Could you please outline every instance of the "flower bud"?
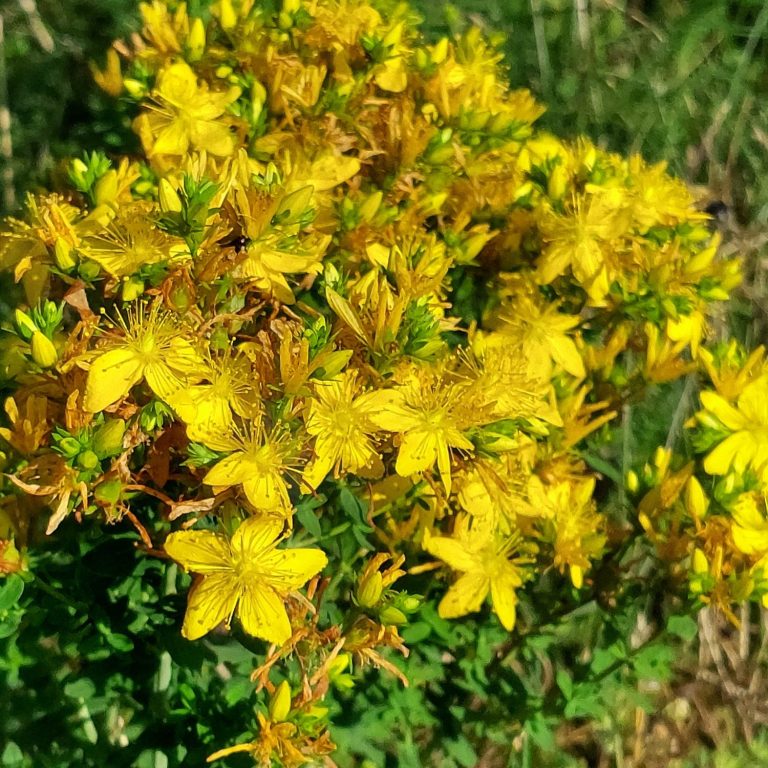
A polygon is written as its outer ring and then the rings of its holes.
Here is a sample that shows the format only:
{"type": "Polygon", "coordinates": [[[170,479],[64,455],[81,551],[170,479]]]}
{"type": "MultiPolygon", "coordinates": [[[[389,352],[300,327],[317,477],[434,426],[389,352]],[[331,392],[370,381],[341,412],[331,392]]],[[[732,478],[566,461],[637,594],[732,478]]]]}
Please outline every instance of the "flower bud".
{"type": "Polygon", "coordinates": [[[141,296],[144,291],[144,281],[137,277],[133,277],[126,279],[122,286],[122,298],[124,302],[130,302],[135,300],[141,296]]]}
{"type": "Polygon", "coordinates": [[[119,501],[122,489],[122,484],[119,478],[113,478],[100,483],[94,488],[94,497],[96,501],[106,506],[114,507],[119,501]]]}
{"type": "Polygon", "coordinates": [[[284,679],[277,687],[270,700],[268,709],[271,722],[283,722],[288,716],[291,709],[291,692],[289,684],[284,679]]]}
{"type": "Polygon", "coordinates": [[[231,0],[219,0],[218,7],[218,14],[220,25],[225,31],[233,28],[237,22],[237,15],[232,4],[231,0]]]}
{"type": "Polygon", "coordinates": [[[78,440],[73,437],[68,437],[61,439],[58,443],[58,449],[65,457],[70,459],[76,457],[80,452],[82,447],[78,440]]]}
{"type": "Polygon", "coordinates": [[[86,282],[91,282],[99,276],[100,271],[100,267],[97,262],[89,260],[85,260],[80,262],[78,269],[79,276],[86,282]]]}
{"type": "Polygon", "coordinates": [[[349,653],[339,653],[329,665],[328,670],[329,677],[332,681],[337,676],[345,673],[349,666],[350,665],[351,657],[349,653]]]}
{"type": "Polygon", "coordinates": [[[126,425],[124,420],[120,419],[108,419],[96,432],[91,442],[92,449],[99,459],[105,459],[119,454],[122,450],[126,425]]]}
{"type": "Polygon", "coordinates": [[[639,479],[637,474],[634,470],[630,470],[626,474],[625,483],[626,489],[635,494],[639,488],[639,479]]]}
{"type": "Polygon", "coordinates": [[[31,345],[32,359],[42,368],[49,368],[55,365],[58,359],[58,355],[55,347],[52,341],[40,331],[36,331],[32,336],[31,345]]]}
{"type": "Polygon", "coordinates": [[[407,616],[399,609],[392,605],[391,605],[384,608],[379,614],[379,618],[382,624],[387,625],[401,625],[407,623],[407,616]]]}
{"type": "Polygon", "coordinates": [[[189,35],[186,42],[187,54],[187,58],[189,62],[196,62],[201,58],[205,50],[206,40],[206,33],[203,21],[199,16],[193,19],[190,29],[189,35]]]}
{"type": "Polygon", "coordinates": [[[166,178],[162,178],[159,183],[159,199],[161,210],[166,213],[180,213],[182,210],[182,202],[177,192],[166,178]]]}
{"type": "Polygon", "coordinates": [[[14,319],[19,334],[25,341],[30,341],[35,333],[40,331],[31,318],[26,313],[19,309],[16,309],[14,313],[14,319]]]}
{"type": "Polygon", "coordinates": [[[362,579],[358,585],[356,596],[358,605],[363,608],[371,608],[378,604],[382,594],[383,588],[382,574],[378,571],[374,571],[368,574],[362,579]]]}
{"type": "Polygon", "coordinates": [[[94,189],[94,201],[96,205],[104,205],[114,202],[117,197],[118,191],[118,177],[115,169],[110,169],[97,182],[94,189]]]}
{"type": "Polygon", "coordinates": [[[141,81],[131,78],[126,78],[123,82],[125,89],[132,98],[139,100],[145,97],[147,92],[146,86],[141,81]]]}
{"type": "Polygon", "coordinates": [[[91,450],[87,450],[78,455],[76,462],[78,467],[84,470],[92,470],[99,466],[99,459],[95,453],[91,450]]]}
{"type": "Polygon", "coordinates": [[[695,574],[706,574],[710,570],[706,556],[702,550],[697,547],[694,550],[692,558],[692,568],[695,574]]]}
{"type": "Polygon", "coordinates": [[[74,268],[76,264],[76,261],[73,255],[73,250],[69,244],[60,237],[56,242],[54,248],[54,259],[56,264],[62,271],[67,272],[74,268]]]}

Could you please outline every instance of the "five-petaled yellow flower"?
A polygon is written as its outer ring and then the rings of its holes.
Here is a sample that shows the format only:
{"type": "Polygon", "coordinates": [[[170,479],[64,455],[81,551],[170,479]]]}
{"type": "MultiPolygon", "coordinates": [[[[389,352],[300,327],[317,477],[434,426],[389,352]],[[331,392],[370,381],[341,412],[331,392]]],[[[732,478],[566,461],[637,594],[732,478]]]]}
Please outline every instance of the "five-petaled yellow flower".
{"type": "Polygon", "coordinates": [[[181,531],[170,534],[165,543],[165,551],[186,570],[202,577],[191,587],[182,633],[189,640],[198,639],[223,622],[229,626],[235,612],[246,633],[280,645],[291,636],[292,631],[283,599],[321,571],[328,561],[323,550],[306,548],[278,549],[277,545],[283,538],[284,522],[271,516],[250,517],[241,523],[231,539],[221,534],[203,530],[181,531]]]}
{"type": "Polygon", "coordinates": [[[305,470],[304,479],[315,489],[335,466],[342,472],[359,472],[367,470],[372,474],[380,474],[383,469],[380,457],[371,438],[377,429],[370,417],[381,405],[381,393],[373,392],[360,394],[360,387],[354,371],[348,371],[333,380],[319,382],[315,385],[313,398],[310,403],[306,423],[307,432],[315,437],[315,461],[305,470]]]}
{"type": "Polygon", "coordinates": [[[462,385],[442,382],[439,377],[421,376],[415,370],[413,379],[400,388],[383,393],[381,399],[381,409],[371,415],[372,422],[380,428],[400,435],[400,444],[395,468],[398,474],[404,477],[431,469],[436,463],[447,494],[451,487],[451,449],[471,451],[474,447],[471,441],[462,434],[455,411],[461,404],[462,385]]]}
{"type": "Polygon", "coordinates": [[[426,530],[423,545],[425,550],[442,560],[454,570],[463,573],[443,597],[438,607],[438,614],[444,618],[456,618],[479,610],[489,591],[492,598],[493,608],[503,626],[510,631],[514,628],[516,617],[516,589],[522,585],[524,573],[519,566],[521,559],[509,559],[509,555],[515,544],[515,537],[498,537],[494,531],[483,525],[470,525],[470,518],[462,516],[457,519],[453,537],[433,536],[426,530]]]}
{"type": "Polygon", "coordinates": [[[134,124],[149,157],[157,155],[185,155],[190,149],[203,150],[214,156],[230,156],[236,149],[235,137],[220,118],[226,110],[240,95],[240,88],[232,87],[225,92],[210,92],[206,86],[199,85],[197,76],[186,62],[178,61],[160,72],[156,88],[153,93],[155,104],[150,106],[151,111],[141,114],[134,124]]]}
{"type": "Polygon", "coordinates": [[[732,468],[738,473],[743,473],[749,466],[757,473],[764,472],[768,463],[768,376],[762,376],[746,385],[739,396],[735,407],[720,395],[712,391],[701,392],[701,401],[706,411],[697,415],[700,421],[706,420],[709,413],[717,418],[731,433],[710,452],[704,462],[704,471],[714,475],[725,475],[732,468]]]}
{"type": "Polygon", "coordinates": [[[217,439],[213,436],[204,440],[205,444],[217,450],[231,450],[232,452],[212,467],[204,478],[205,484],[217,487],[228,487],[241,484],[248,500],[258,511],[286,515],[290,515],[290,503],[285,475],[293,469],[292,446],[289,433],[276,431],[268,436],[259,422],[252,422],[252,426],[241,434],[235,432],[223,435],[217,439]]]}
{"type": "Polygon", "coordinates": [[[101,411],[126,396],[133,386],[144,378],[154,394],[163,399],[192,382],[199,380],[198,372],[202,364],[201,358],[193,345],[184,335],[184,330],[173,316],[158,310],[153,306],[147,313],[141,304],[137,310],[129,313],[128,321],[124,323],[124,337],[111,341],[102,353],[91,363],[86,384],[83,405],[85,410],[91,412],[101,411]]]}

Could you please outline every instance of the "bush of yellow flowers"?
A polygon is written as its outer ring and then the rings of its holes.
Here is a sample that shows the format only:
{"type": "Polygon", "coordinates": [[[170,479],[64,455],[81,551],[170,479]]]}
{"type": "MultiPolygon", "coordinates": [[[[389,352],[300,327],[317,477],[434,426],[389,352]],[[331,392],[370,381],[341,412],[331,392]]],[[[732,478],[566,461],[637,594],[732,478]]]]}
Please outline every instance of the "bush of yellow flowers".
{"type": "Polygon", "coordinates": [[[554,748],[558,718],[603,717],[600,691],[616,690],[627,668],[642,679],[664,654],[640,658],[628,638],[647,574],[631,570],[640,556],[665,569],[680,637],[696,605],[768,600],[768,360],[728,340],[710,345],[712,319],[739,281],[739,262],[718,255],[719,237],[685,184],[639,158],[614,155],[583,139],[565,142],[534,127],[543,109],[528,92],[509,90],[498,49],[476,29],[429,43],[408,5],[384,0],[155,0],[141,4],[142,32],[113,46],[95,77],[106,93],[132,105],[140,152],[112,158],[93,151],[67,163],[55,191],[32,195],[0,234],[0,265],[4,298],[0,620],[6,704],[0,704],[8,765],[282,765],[509,765],[554,748]],[[695,373],[706,380],[698,408],[672,410],[686,444],[663,446],[634,468],[611,461],[631,409],[695,373]],[[600,651],[574,661],[574,636],[557,635],[564,618],[599,635],[600,651]]]}

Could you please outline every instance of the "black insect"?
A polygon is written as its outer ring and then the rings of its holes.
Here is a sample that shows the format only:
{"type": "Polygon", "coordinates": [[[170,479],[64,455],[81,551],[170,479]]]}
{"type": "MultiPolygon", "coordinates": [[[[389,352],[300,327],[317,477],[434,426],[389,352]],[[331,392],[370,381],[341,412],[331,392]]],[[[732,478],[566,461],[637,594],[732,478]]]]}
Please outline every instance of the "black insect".
{"type": "Polygon", "coordinates": [[[218,244],[226,248],[230,247],[234,248],[236,254],[238,254],[248,247],[251,242],[251,240],[242,234],[232,233],[231,234],[219,241],[218,244]]]}

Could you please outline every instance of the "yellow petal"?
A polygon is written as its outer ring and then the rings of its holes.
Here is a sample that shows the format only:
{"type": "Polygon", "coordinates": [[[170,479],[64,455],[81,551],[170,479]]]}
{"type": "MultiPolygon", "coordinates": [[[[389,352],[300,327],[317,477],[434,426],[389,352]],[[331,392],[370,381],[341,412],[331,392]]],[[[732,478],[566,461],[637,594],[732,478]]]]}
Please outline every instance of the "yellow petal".
{"type": "Polygon", "coordinates": [[[399,475],[406,476],[429,469],[433,466],[437,457],[439,446],[438,438],[434,431],[416,429],[404,435],[400,447],[396,463],[396,470],[399,475]]]}
{"type": "Polygon", "coordinates": [[[244,491],[248,499],[258,510],[271,511],[283,510],[289,507],[288,487],[278,471],[264,472],[254,465],[250,465],[247,476],[242,482],[244,491]]]}
{"type": "Polygon", "coordinates": [[[231,544],[233,552],[237,553],[243,560],[255,560],[260,554],[274,546],[284,529],[284,523],[281,519],[267,515],[261,515],[248,518],[241,524],[233,535],[231,544]]]}
{"type": "Polygon", "coordinates": [[[217,573],[206,576],[190,589],[187,608],[182,629],[183,636],[190,640],[198,639],[203,636],[223,622],[228,622],[233,614],[241,590],[233,573],[217,573]]]}
{"type": "Polygon", "coordinates": [[[494,610],[503,626],[510,632],[514,627],[516,618],[516,607],[517,599],[515,590],[521,581],[513,569],[508,569],[495,576],[491,581],[491,592],[494,610]]]}
{"type": "Polygon", "coordinates": [[[441,601],[438,607],[438,614],[443,618],[456,618],[479,610],[489,590],[490,584],[488,577],[479,573],[468,573],[459,578],[451,587],[441,601]]]}
{"type": "Polygon", "coordinates": [[[178,531],[169,535],[166,539],[164,548],[168,555],[181,564],[186,571],[204,574],[232,570],[232,559],[228,540],[223,536],[210,531],[178,531]]]}
{"type": "Polygon", "coordinates": [[[299,548],[295,549],[277,549],[260,558],[260,566],[265,567],[267,574],[265,578],[278,593],[285,593],[300,588],[311,578],[318,574],[327,564],[327,556],[322,550],[315,548],[299,548]]]}
{"type": "Polygon", "coordinates": [[[583,360],[574,341],[569,337],[563,334],[553,338],[549,347],[553,359],[568,373],[578,378],[584,378],[586,374],[583,360]]]}
{"type": "Polygon", "coordinates": [[[147,153],[151,157],[155,155],[182,155],[186,153],[189,146],[189,139],[187,129],[183,122],[179,120],[174,121],[161,130],[160,130],[152,147],[147,153]]]}
{"type": "Polygon", "coordinates": [[[144,371],[144,366],[138,354],[130,348],[117,348],[108,351],[98,357],[92,364],[89,370],[85,391],[83,407],[87,412],[98,412],[126,396],[132,387],[142,378],[144,371]]]}
{"type": "Polygon", "coordinates": [[[723,397],[712,391],[703,391],[700,396],[701,402],[705,409],[709,411],[715,416],[728,428],[732,430],[738,430],[744,428],[747,424],[745,417],[742,413],[727,402],[723,397]]]}
{"type": "Polygon", "coordinates": [[[478,561],[478,556],[467,548],[462,542],[454,538],[439,536],[431,536],[427,531],[424,538],[423,546],[426,551],[442,560],[455,570],[463,572],[472,571],[482,567],[482,563],[478,561]]]}
{"type": "Polygon", "coordinates": [[[203,482],[208,485],[226,487],[240,484],[250,476],[250,469],[246,461],[242,452],[236,452],[226,457],[212,467],[206,475],[203,482]]]}
{"type": "Polygon", "coordinates": [[[246,586],[238,607],[238,616],[245,632],[251,635],[279,645],[283,644],[292,634],[291,626],[282,599],[270,588],[258,584],[246,586]]]}

